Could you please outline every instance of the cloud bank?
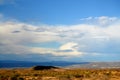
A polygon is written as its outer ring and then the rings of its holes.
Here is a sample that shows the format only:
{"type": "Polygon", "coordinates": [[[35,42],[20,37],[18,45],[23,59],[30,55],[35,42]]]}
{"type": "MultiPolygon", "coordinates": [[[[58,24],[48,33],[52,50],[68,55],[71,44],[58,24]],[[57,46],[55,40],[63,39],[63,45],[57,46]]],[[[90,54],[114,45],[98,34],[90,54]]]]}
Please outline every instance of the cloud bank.
{"type": "Polygon", "coordinates": [[[79,20],[84,20],[84,23],[82,24],[70,25],[32,25],[27,23],[11,21],[10,20],[4,21],[3,22],[1,18],[0,27],[0,54],[6,54],[25,55],[32,55],[30,54],[37,55],[48,55],[53,57],[53,59],[57,57],[57,58],[60,57],[64,59],[70,57],[70,58],[75,57],[79,57],[80,58],[84,57],[85,58],[89,56],[89,55],[94,56],[102,56],[111,55],[118,56],[120,52],[120,19],[116,17],[112,17],[102,16],[100,17],[90,17],[81,19],[79,20]],[[33,47],[32,44],[37,44],[37,45],[47,43],[48,43],[53,41],[53,45],[46,45],[50,47],[38,46],[34,45],[33,47]],[[62,44],[58,47],[54,48],[51,46],[53,46],[58,43],[58,44],[62,44]],[[54,41],[55,42],[57,43],[54,44],[54,41]]]}

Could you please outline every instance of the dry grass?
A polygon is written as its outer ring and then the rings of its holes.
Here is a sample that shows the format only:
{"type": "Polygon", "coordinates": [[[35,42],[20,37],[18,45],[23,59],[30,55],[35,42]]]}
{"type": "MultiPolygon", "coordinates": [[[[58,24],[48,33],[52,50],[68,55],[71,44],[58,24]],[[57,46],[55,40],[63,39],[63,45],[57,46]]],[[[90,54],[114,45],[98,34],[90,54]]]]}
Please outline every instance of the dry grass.
{"type": "Polygon", "coordinates": [[[120,69],[60,69],[44,70],[33,70],[30,68],[28,69],[0,69],[0,80],[120,80],[120,69]]]}

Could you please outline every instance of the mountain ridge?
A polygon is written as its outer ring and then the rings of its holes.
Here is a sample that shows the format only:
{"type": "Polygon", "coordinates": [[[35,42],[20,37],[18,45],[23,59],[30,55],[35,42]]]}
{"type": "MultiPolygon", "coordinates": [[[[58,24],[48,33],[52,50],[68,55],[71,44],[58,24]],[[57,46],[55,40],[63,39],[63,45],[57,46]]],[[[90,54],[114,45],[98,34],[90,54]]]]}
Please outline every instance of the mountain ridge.
{"type": "Polygon", "coordinates": [[[120,62],[75,62],[61,61],[55,61],[43,62],[39,62],[27,61],[23,61],[9,60],[0,60],[0,68],[18,68],[16,67],[22,68],[22,67],[26,68],[38,65],[45,66],[57,66],[65,68],[120,68],[120,62]]]}

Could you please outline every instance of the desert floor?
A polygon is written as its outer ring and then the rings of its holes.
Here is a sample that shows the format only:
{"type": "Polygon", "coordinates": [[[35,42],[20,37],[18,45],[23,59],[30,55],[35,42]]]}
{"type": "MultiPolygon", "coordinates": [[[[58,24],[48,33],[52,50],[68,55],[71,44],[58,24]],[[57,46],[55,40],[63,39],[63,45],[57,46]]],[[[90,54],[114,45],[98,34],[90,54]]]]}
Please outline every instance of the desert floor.
{"type": "Polygon", "coordinates": [[[24,69],[22,68],[20,69],[0,69],[0,80],[120,80],[120,69],[64,69],[62,68],[58,69],[42,70],[34,70],[31,68],[24,69]]]}

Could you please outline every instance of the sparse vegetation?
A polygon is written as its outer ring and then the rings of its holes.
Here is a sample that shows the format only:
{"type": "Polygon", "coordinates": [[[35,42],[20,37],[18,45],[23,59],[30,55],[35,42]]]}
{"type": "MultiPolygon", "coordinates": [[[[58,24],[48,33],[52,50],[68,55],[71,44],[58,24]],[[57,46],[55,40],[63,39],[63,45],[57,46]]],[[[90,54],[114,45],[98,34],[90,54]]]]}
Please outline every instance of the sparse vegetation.
{"type": "Polygon", "coordinates": [[[37,70],[33,70],[33,67],[32,69],[30,68],[28,69],[0,69],[0,80],[120,80],[120,69],[59,69],[61,68],[57,69],[37,70]]]}

